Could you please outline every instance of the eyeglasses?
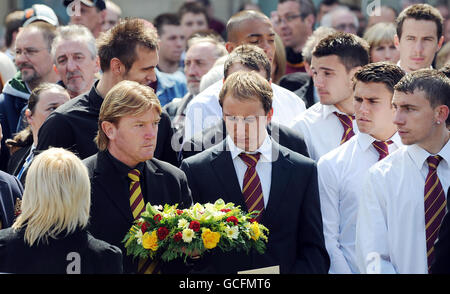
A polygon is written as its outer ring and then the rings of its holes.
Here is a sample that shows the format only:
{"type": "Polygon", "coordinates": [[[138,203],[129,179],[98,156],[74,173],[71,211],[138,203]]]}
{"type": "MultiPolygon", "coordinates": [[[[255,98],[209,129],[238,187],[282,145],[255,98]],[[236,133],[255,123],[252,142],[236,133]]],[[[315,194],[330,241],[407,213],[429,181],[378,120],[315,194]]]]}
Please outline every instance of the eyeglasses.
{"type": "Polygon", "coordinates": [[[274,22],[275,22],[276,25],[280,25],[284,22],[285,24],[289,23],[293,21],[297,18],[303,16],[300,14],[295,14],[297,15],[292,14],[290,15],[286,15],[285,17],[279,16],[277,16],[277,17],[274,22]]]}
{"type": "Polygon", "coordinates": [[[46,50],[48,50],[48,48],[41,48],[27,47],[29,48],[20,49],[16,49],[15,53],[16,57],[20,56],[20,55],[24,54],[26,57],[31,58],[37,54],[41,51],[46,50]]]}

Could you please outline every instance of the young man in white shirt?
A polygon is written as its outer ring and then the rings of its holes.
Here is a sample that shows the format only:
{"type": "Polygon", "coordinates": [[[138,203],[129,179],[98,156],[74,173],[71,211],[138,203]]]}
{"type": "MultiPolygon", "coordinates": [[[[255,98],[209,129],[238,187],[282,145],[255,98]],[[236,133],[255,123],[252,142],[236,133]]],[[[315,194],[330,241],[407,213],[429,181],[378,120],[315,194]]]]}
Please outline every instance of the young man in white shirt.
{"type": "MultiPolygon", "coordinates": [[[[227,33],[228,41],[225,45],[229,53],[239,46],[247,44],[255,45],[263,50],[269,61],[270,66],[272,66],[275,53],[275,32],[269,18],[265,15],[259,12],[253,11],[242,11],[232,16],[227,24],[227,33]]],[[[221,109],[218,98],[223,82],[219,81],[206,89],[201,93],[192,99],[187,108],[186,112],[185,135],[186,140],[190,139],[194,134],[199,133],[204,129],[220,121],[222,117],[221,109]]],[[[271,84],[274,94],[274,110],[273,119],[280,124],[288,126],[295,116],[302,112],[306,109],[305,104],[302,99],[292,92],[275,84],[271,84]]]]}
{"type": "Polygon", "coordinates": [[[397,65],[408,73],[423,68],[431,68],[435,56],[441,47],[444,41],[443,30],[443,19],[438,10],[428,4],[415,4],[408,7],[401,12],[397,19],[397,32],[394,38],[394,43],[400,53],[400,59],[397,65]]]}
{"type": "Polygon", "coordinates": [[[318,91],[321,100],[298,116],[291,125],[293,129],[303,134],[311,158],[317,160],[323,155],[347,141],[357,132],[357,126],[353,119],[354,110],[352,101],[353,87],[352,79],[356,71],[369,62],[369,47],[366,41],[352,34],[337,32],[326,37],[319,41],[312,54],[311,67],[314,84],[318,91]]]}
{"type": "Polygon", "coordinates": [[[395,87],[392,103],[395,110],[394,122],[397,126],[397,130],[404,146],[388,157],[372,166],[365,179],[363,197],[360,198],[356,231],[356,253],[358,266],[362,273],[400,273],[407,274],[428,273],[434,257],[434,246],[442,219],[445,213],[446,196],[450,183],[450,153],[449,132],[445,125],[449,115],[449,106],[450,80],[438,71],[426,69],[407,74],[395,87]]]}
{"type": "Polygon", "coordinates": [[[394,112],[391,102],[395,86],[405,74],[401,67],[385,62],[367,64],[354,75],[354,95],[353,103],[355,111],[355,119],[360,132],[354,136],[346,143],[331,151],[320,158],[318,162],[318,171],[319,191],[324,230],[325,242],[331,260],[330,273],[340,274],[360,273],[356,263],[355,250],[356,219],[358,208],[358,200],[363,194],[363,190],[361,178],[368,170],[374,164],[402,146],[401,140],[396,131],[396,127],[393,122],[394,112]]]}

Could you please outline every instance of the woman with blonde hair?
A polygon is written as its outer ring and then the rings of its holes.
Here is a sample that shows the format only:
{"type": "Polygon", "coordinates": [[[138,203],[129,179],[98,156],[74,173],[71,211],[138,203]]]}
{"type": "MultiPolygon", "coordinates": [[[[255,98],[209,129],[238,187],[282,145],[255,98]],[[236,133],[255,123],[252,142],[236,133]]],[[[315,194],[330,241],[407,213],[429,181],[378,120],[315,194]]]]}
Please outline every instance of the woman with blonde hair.
{"type": "Polygon", "coordinates": [[[391,23],[386,23],[382,22],[374,25],[367,29],[363,37],[369,44],[370,48],[370,62],[375,63],[375,62],[384,61],[390,62],[396,64],[400,57],[400,52],[396,47],[394,43],[394,37],[396,33],[396,28],[395,24],[391,23]]]}
{"type": "Polygon", "coordinates": [[[17,273],[53,274],[74,273],[90,274],[97,273],[122,273],[122,255],[120,249],[105,242],[94,238],[87,232],[86,228],[88,224],[90,209],[90,183],[87,169],[79,158],[71,152],[61,148],[50,148],[35,157],[29,169],[26,181],[26,187],[22,198],[21,213],[10,228],[0,231],[0,272],[17,273]]]}

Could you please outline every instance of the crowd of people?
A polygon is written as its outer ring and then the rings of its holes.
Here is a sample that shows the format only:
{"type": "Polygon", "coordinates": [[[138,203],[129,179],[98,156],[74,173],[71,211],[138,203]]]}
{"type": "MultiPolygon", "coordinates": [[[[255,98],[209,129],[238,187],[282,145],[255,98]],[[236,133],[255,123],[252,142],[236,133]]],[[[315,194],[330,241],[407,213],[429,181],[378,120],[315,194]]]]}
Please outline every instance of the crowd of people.
{"type": "Polygon", "coordinates": [[[70,257],[74,254],[83,261],[74,273],[205,273],[234,274],[240,271],[277,266],[281,274],[450,273],[450,204],[446,199],[450,189],[450,20],[448,3],[437,1],[434,6],[409,0],[402,0],[402,12],[387,6],[378,6],[366,17],[362,7],[324,0],[316,7],[312,0],[279,0],[276,9],[267,17],[256,4],[244,5],[224,23],[214,17],[210,1],[185,1],[175,13],[163,13],[151,20],[123,16],[120,6],[108,0],[63,0],[70,14],[70,24],[62,25],[51,7],[38,3],[25,10],[10,12],[6,18],[6,49],[0,53],[0,142],[0,273],[68,273],[70,257]],[[265,254],[217,251],[172,262],[141,260],[128,256],[122,240],[147,205],[178,204],[181,209],[196,203],[215,202],[219,198],[260,214],[255,218],[270,230],[265,254]]]}

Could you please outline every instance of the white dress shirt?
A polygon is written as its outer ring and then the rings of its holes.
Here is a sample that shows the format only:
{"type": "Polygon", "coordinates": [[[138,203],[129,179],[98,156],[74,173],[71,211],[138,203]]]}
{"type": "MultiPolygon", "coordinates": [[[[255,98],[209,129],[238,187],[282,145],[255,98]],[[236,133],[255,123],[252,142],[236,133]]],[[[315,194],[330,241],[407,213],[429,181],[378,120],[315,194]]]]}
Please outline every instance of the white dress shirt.
{"type": "MultiPolygon", "coordinates": [[[[248,153],[250,154],[261,153],[260,159],[259,159],[255,168],[258,175],[260,179],[264,202],[264,207],[266,208],[268,203],[271,185],[272,161],[272,144],[271,137],[267,134],[265,139],[260,147],[254,152],[248,153]]],[[[239,184],[242,192],[243,186],[244,176],[247,169],[247,166],[243,160],[238,156],[245,151],[237,147],[229,136],[226,137],[226,142],[230,151],[239,184]]]]}
{"type": "MultiPolygon", "coordinates": [[[[428,165],[426,160],[431,154],[416,145],[403,146],[397,151],[371,167],[367,175],[364,185],[365,194],[360,199],[356,231],[356,251],[358,267],[363,274],[368,270],[378,272],[377,268],[383,273],[422,274],[428,273],[425,227],[424,198],[424,189],[426,177],[428,173],[428,165]],[[379,267],[376,262],[369,262],[365,259],[374,252],[380,257],[379,267]]],[[[437,174],[446,195],[450,184],[450,140],[438,154],[443,158],[437,167],[437,174]]]]}
{"type": "MultiPolygon", "coordinates": [[[[358,200],[361,196],[363,192],[363,182],[364,176],[372,165],[378,162],[379,154],[372,144],[376,139],[365,133],[360,133],[355,135],[347,142],[337,148],[322,156],[318,162],[318,175],[319,191],[325,241],[326,246],[330,259],[330,268],[329,273],[336,274],[343,274],[360,273],[356,263],[355,248],[356,226],[356,220],[358,209],[358,200]]],[[[396,132],[391,139],[393,143],[389,145],[389,155],[403,145],[399,136],[396,132]]]]}
{"type": "MultiPolygon", "coordinates": [[[[187,107],[186,112],[184,135],[184,139],[185,141],[191,138],[194,134],[198,134],[203,130],[215,124],[221,120],[223,116],[221,107],[219,103],[219,94],[223,85],[223,81],[218,81],[193,98],[187,107]]],[[[289,126],[295,117],[306,109],[304,101],[292,92],[275,84],[271,84],[273,91],[273,100],[272,104],[273,110],[273,115],[272,120],[282,125],[289,126]]]]}
{"type": "MultiPolygon", "coordinates": [[[[344,113],[340,111],[333,105],[324,105],[318,102],[301,114],[291,123],[290,127],[303,134],[305,142],[307,146],[310,158],[317,161],[320,157],[339,146],[344,132],[344,129],[339,119],[333,112],[344,113]]],[[[357,125],[355,120],[353,120],[353,131],[356,135],[358,131],[357,125]]]]}

